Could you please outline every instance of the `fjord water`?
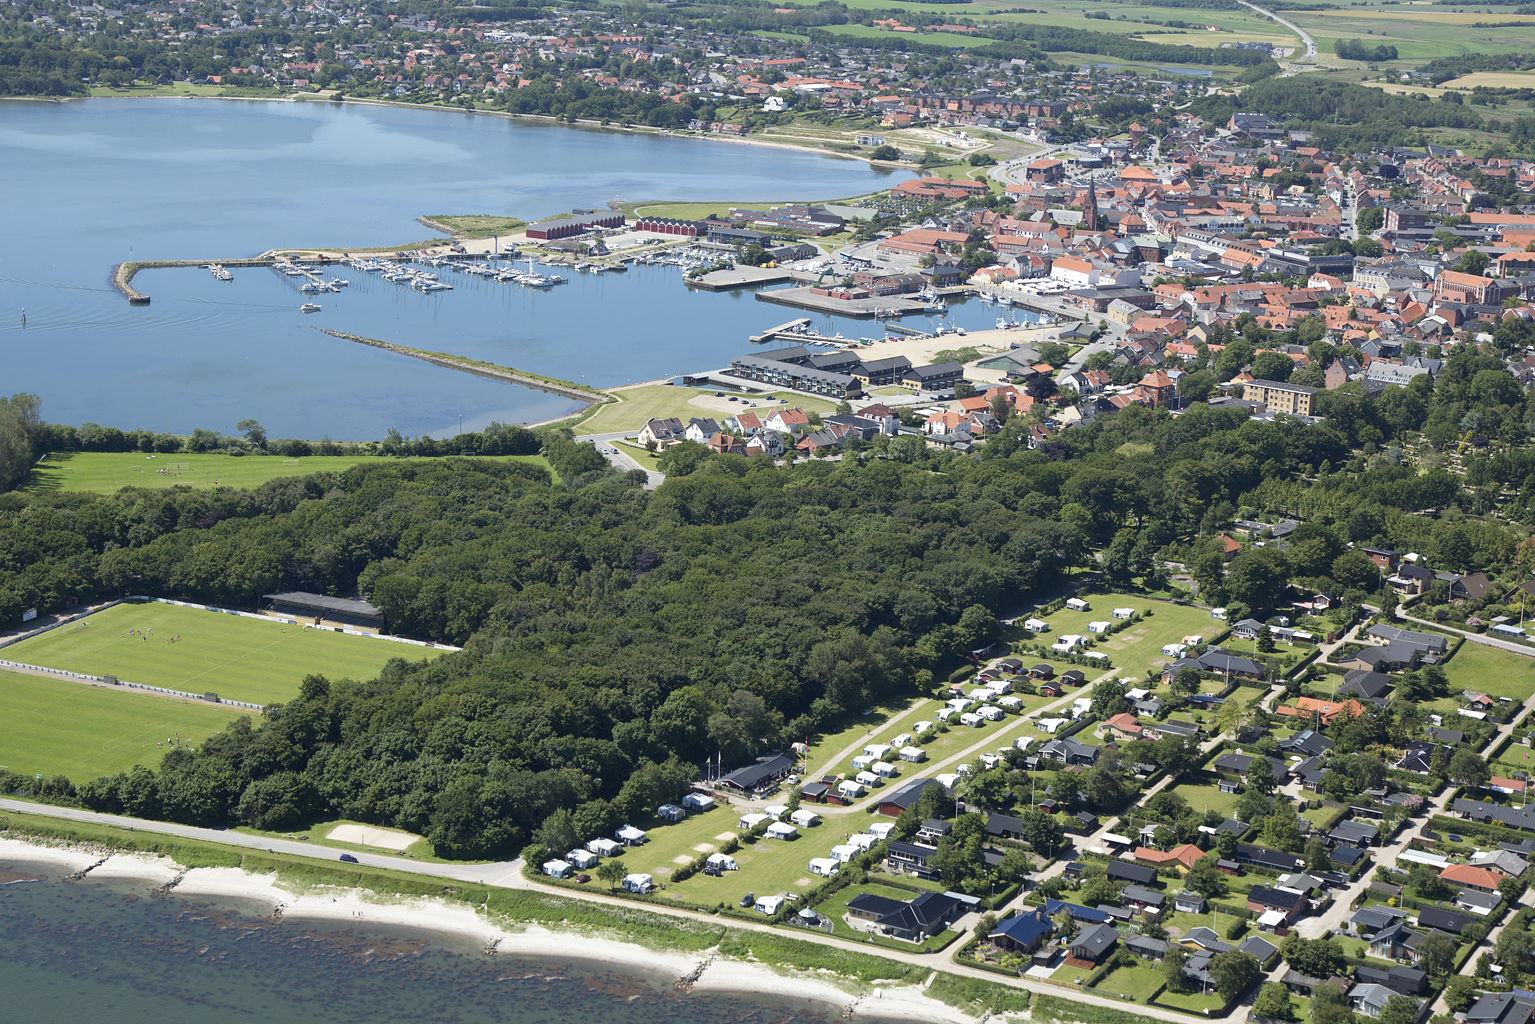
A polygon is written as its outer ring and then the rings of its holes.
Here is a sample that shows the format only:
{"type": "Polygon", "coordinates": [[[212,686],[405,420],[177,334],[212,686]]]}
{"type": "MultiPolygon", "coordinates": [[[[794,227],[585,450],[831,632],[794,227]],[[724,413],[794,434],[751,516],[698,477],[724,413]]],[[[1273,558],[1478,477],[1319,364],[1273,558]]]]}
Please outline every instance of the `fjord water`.
{"type": "Polygon", "coordinates": [[[6,993],[5,1019],[32,1024],[217,1024],[243,1019],[270,1024],[321,1024],[461,1022],[465,1024],[622,1024],[826,1021],[821,1011],[736,997],[675,994],[668,979],[641,979],[595,965],[486,955],[463,940],[340,923],[276,922],[203,900],[150,896],[148,882],[111,881],[64,883],[54,867],[0,863],[0,877],[14,878],[18,872],[43,876],[43,880],[0,885],[0,989],[6,993]]]}
{"type": "Polygon", "coordinates": [[[134,282],[154,300],[149,307],[130,307],[108,281],[112,265],[134,259],[231,259],[285,246],[392,246],[434,235],[413,219],[430,214],[495,213],[531,219],[612,200],[788,200],[854,196],[907,178],[852,160],[706,140],[577,129],[454,112],[314,103],[123,98],[62,103],[0,102],[0,226],[0,345],[5,365],[0,390],[39,393],[46,419],[185,433],[199,426],[232,433],[237,420],[258,417],[273,436],[374,438],[393,426],[407,434],[450,432],[496,420],[536,423],[572,409],[568,399],[478,378],[322,335],[319,326],[600,386],[655,378],[722,364],[745,348],[746,335],[791,318],[792,311],[756,302],[750,293],[700,294],[685,289],[675,268],[637,268],[625,274],[568,275],[573,283],[543,293],[445,271],[454,291],[423,294],[343,268],[352,288],[318,298],[325,310],[306,317],[294,281],[265,269],[234,269],[234,281],[221,284],[203,270],[145,271],[134,282]]]}

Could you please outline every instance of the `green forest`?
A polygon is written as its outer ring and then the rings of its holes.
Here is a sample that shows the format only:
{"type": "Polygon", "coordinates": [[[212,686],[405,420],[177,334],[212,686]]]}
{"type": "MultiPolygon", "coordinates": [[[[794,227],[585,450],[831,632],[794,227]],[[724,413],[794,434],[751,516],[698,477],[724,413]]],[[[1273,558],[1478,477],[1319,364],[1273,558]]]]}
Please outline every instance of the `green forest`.
{"type": "MultiPolygon", "coordinates": [[[[114,494],[9,492],[0,496],[0,618],[133,592],[245,607],[274,587],[370,595],[397,632],[463,645],[464,651],[416,665],[397,659],[375,680],[306,679],[300,699],[238,722],[196,752],[176,751],[161,766],[102,779],[8,779],[8,787],[90,807],[197,824],[243,822],[276,830],[333,815],[423,832],[446,857],[510,856],[530,842],[589,838],[678,795],[716,751],[730,768],[765,750],[809,738],[878,700],[927,692],[998,635],[997,618],[1058,591],[1073,573],[1092,566],[1116,586],[1162,588],[1165,560],[1187,564],[1204,601],[1230,604],[1233,618],[1282,606],[1292,581],[1361,604],[1380,577],[1350,542],[1419,551],[1444,570],[1507,568],[1535,511],[1535,456],[1509,444],[1466,455],[1464,476],[1403,454],[1402,441],[1446,427],[1449,446],[1470,420],[1527,437],[1527,401],[1495,359],[1467,349],[1450,355],[1439,378],[1373,397],[1354,384],[1326,394],[1325,423],[1264,422],[1197,404],[1179,416],[1132,406],[1030,451],[1026,419],[1013,419],[973,457],[928,449],[917,436],[878,440],[837,461],[811,460],[787,468],[768,459],[706,454],[670,460],[673,475],[653,494],[560,430],[542,436],[559,484],[542,467],[472,458],[411,458],[274,481],[252,491],[124,490],[114,494]],[[1218,537],[1234,517],[1269,513],[1305,519],[1286,549],[1254,546],[1227,563],[1218,537]]],[[[21,395],[7,403],[13,436],[57,434],[21,395]]]]}

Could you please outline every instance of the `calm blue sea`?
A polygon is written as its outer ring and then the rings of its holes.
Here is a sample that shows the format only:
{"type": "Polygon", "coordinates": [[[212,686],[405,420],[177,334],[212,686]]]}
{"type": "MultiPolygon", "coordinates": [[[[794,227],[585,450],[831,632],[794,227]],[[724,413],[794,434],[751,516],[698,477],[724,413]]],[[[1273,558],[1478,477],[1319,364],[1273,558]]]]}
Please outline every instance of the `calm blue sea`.
{"type": "Polygon", "coordinates": [[[267,1024],[568,1024],[778,1024],[826,1022],[831,1016],[816,1009],[741,997],[675,993],[668,979],[631,976],[594,965],[486,954],[459,939],[342,923],[275,922],[242,913],[238,905],[148,895],[149,883],[105,881],[62,882],[55,868],[0,861],[0,882],[29,874],[43,879],[0,884],[0,991],[5,991],[4,1019],[31,1024],[221,1024],[242,1020],[267,1024]]]}
{"type": "MultiPolygon", "coordinates": [[[[103,99],[68,103],[0,102],[0,219],[6,244],[0,250],[0,390],[39,393],[46,419],[188,433],[196,426],[227,431],[246,416],[261,419],[271,435],[370,439],[395,426],[406,434],[441,433],[495,419],[535,422],[569,410],[567,400],[450,371],[320,335],[315,325],[480,358],[544,374],[601,385],[652,379],[722,363],[745,348],[745,336],[788,318],[786,310],[755,302],[750,294],[691,294],[671,267],[594,276],[545,293],[453,275],[454,291],[426,295],[350,272],[351,291],[322,297],[324,312],[305,317],[293,282],[267,270],[239,270],[227,285],[198,270],[146,271],[135,284],[154,298],[149,307],[130,307],[108,282],[110,267],[129,258],[235,258],[279,246],[384,246],[432,236],[415,218],[428,214],[502,213],[530,219],[614,199],[759,200],[825,199],[862,194],[911,175],[877,170],[859,161],[692,139],[644,137],[441,111],[248,101],[103,99]]],[[[836,326],[852,337],[871,328],[850,321],[836,326]]]]}

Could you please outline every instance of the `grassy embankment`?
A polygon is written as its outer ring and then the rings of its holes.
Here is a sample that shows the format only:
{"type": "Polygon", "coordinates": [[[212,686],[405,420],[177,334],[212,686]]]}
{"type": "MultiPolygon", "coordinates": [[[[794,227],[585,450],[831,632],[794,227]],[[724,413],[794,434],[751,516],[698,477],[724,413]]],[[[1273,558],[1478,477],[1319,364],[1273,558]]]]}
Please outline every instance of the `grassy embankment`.
{"type": "Polygon", "coordinates": [[[690,388],[661,384],[616,388],[609,392],[617,401],[597,406],[576,424],[578,434],[593,434],[637,431],[651,418],[677,417],[685,423],[692,418],[712,418],[717,421],[741,411],[771,412],[776,408],[796,407],[825,416],[835,413],[836,403],[786,392],[754,397],[731,404],[727,397],[715,398],[713,388],[690,388]],[[769,403],[768,398],[783,400],[769,403]]]}

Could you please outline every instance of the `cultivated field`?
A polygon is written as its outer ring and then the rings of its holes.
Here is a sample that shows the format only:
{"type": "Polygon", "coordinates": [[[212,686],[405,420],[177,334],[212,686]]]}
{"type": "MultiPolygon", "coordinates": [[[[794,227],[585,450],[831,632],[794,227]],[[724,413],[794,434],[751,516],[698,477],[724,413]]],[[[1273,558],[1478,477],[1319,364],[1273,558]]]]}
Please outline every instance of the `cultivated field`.
{"type": "Polygon", "coordinates": [[[138,764],[156,766],[168,748],[155,745],[175,736],[195,747],[241,713],[231,708],[168,699],[18,673],[0,671],[0,765],[24,774],[67,775],[77,784],[104,774],[113,774],[138,764]]]}
{"type": "MultiPolygon", "coordinates": [[[[141,453],[53,452],[32,469],[22,489],[38,491],[91,491],[110,494],[125,487],[160,489],[178,486],[209,490],[216,486],[252,488],[273,479],[308,475],[322,471],[341,472],[355,465],[399,461],[390,457],[358,455],[314,456],[292,459],[270,456],[233,457],[207,454],[147,455],[141,453]]],[[[505,460],[527,461],[550,468],[542,455],[496,457],[505,460]]]]}
{"type": "Polygon", "coordinates": [[[388,641],[341,634],[156,603],[120,605],[8,647],[3,655],[7,660],[95,675],[113,674],[122,680],[196,693],[215,692],[223,698],[262,705],[296,697],[302,677],[315,672],[331,679],[372,679],[392,657],[413,660],[434,656],[430,651],[388,641]]]}
{"type": "MultiPolygon", "coordinates": [[[[1443,83],[1445,88],[1464,89],[1470,90],[1480,86],[1491,88],[1506,88],[1519,89],[1535,87],[1535,74],[1512,72],[1475,72],[1443,83]]],[[[1532,29],[1535,29],[1535,21],[1531,21],[1532,29]]]]}

